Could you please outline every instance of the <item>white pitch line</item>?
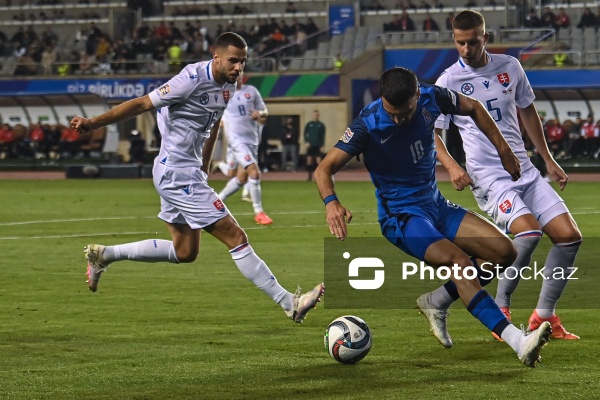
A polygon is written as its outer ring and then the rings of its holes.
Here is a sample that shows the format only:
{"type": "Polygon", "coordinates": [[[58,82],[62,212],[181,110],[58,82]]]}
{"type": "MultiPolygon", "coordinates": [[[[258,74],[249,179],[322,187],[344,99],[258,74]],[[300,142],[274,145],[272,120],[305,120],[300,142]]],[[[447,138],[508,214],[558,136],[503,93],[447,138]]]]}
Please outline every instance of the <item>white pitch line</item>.
{"type": "MultiPolygon", "coordinates": [[[[0,236],[0,241],[7,240],[40,239],[57,239],[70,238],[93,237],[116,236],[139,235],[158,235],[162,233],[154,231],[142,231],[138,232],[113,232],[103,233],[81,234],[50,235],[36,236],[0,236]]],[[[253,230],[292,229],[313,228],[317,228],[321,227],[326,228],[327,224],[320,224],[316,225],[275,225],[267,226],[243,227],[244,230],[253,230]]],[[[378,225],[378,222],[357,223],[353,222],[350,226],[355,226],[378,225]]],[[[166,229],[163,234],[168,235],[166,229]]]]}
{"type": "MultiPolygon", "coordinates": [[[[159,219],[156,215],[152,216],[140,216],[106,217],[84,218],[54,219],[26,221],[2,222],[1,221],[0,226],[13,226],[26,225],[43,224],[54,223],[77,222],[120,220],[152,219],[159,219]]],[[[304,215],[325,214],[325,211],[304,211],[300,212],[269,212],[269,215],[304,215]]],[[[234,216],[251,216],[255,214],[251,212],[237,212],[231,214],[234,216]]],[[[358,214],[361,213],[373,213],[378,212],[375,210],[370,210],[366,211],[354,211],[352,212],[358,214]]]]}
{"type": "MultiPolygon", "coordinates": [[[[158,235],[159,232],[141,231],[139,232],[119,232],[101,233],[79,234],[27,236],[0,236],[0,240],[44,239],[78,238],[79,237],[98,237],[120,235],[126,236],[131,235],[151,234],[158,235]]],[[[9,226],[37,224],[76,222],[96,221],[111,220],[124,220],[145,219],[158,218],[155,216],[142,216],[138,217],[109,217],[87,218],[79,218],[14,222],[0,223],[0,226],[9,226]]],[[[308,228],[327,227],[326,223],[316,225],[272,225],[268,227],[261,226],[251,227],[245,227],[244,230],[273,229],[297,229],[308,228]]],[[[574,211],[571,215],[579,215],[600,214],[599,210],[593,211],[574,211]]],[[[306,211],[302,212],[295,212],[294,215],[317,214],[322,214],[322,211],[306,211]]],[[[350,224],[350,227],[355,226],[377,225],[378,222],[355,223],[350,224]]],[[[367,210],[369,211],[354,211],[355,214],[366,213],[372,213],[377,211],[367,210]]],[[[269,213],[275,215],[289,215],[289,212],[269,213]]],[[[253,215],[253,213],[236,213],[236,215],[243,216],[253,215]]]]}

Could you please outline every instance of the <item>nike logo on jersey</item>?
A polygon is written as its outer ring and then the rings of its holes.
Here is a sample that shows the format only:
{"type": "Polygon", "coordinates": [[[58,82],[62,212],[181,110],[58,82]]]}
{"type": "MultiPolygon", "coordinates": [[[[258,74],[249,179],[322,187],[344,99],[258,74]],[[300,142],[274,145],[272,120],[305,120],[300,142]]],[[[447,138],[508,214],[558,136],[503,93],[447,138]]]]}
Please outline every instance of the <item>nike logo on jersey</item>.
{"type": "Polygon", "coordinates": [[[388,137],[384,139],[385,138],[381,138],[381,144],[383,144],[387,142],[393,135],[392,135],[388,136],[388,137]]]}
{"type": "Polygon", "coordinates": [[[483,85],[487,88],[485,89],[489,89],[489,86],[490,82],[486,80],[487,81],[483,81],[483,85]]]}

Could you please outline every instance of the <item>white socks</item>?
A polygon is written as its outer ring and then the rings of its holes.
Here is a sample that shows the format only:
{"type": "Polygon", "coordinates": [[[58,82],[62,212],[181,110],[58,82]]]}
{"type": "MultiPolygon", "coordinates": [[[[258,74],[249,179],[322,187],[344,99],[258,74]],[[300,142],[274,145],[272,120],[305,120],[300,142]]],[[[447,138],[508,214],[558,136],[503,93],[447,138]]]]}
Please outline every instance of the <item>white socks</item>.
{"type": "Polygon", "coordinates": [[[520,357],[519,353],[521,348],[523,338],[525,338],[522,331],[510,323],[502,332],[501,337],[520,357]]]}
{"type": "Polygon", "coordinates": [[[145,262],[160,262],[179,263],[175,251],[172,241],[157,239],[148,239],[148,240],[106,247],[103,253],[103,259],[107,265],[115,261],[127,260],[145,262]]]}
{"type": "Polygon", "coordinates": [[[252,201],[255,214],[263,212],[261,194],[261,190],[260,179],[256,179],[248,178],[248,188],[252,201]]]}
{"type": "Polygon", "coordinates": [[[229,174],[229,166],[226,162],[222,161],[218,163],[218,167],[221,172],[226,176],[229,174]]]}
{"type": "Polygon", "coordinates": [[[231,195],[240,189],[243,186],[238,180],[236,176],[228,181],[226,185],[220,193],[218,194],[222,201],[223,200],[224,200],[231,195]]]}
{"type": "Polygon", "coordinates": [[[279,304],[286,311],[292,310],[293,306],[293,301],[294,295],[283,288],[278,282],[266,264],[254,252],[251,246],[247,242],[231,250],[230,253],[238,268],[244,276],[255,284],[258,288],[262,290],[272,299],[279,304]]]}

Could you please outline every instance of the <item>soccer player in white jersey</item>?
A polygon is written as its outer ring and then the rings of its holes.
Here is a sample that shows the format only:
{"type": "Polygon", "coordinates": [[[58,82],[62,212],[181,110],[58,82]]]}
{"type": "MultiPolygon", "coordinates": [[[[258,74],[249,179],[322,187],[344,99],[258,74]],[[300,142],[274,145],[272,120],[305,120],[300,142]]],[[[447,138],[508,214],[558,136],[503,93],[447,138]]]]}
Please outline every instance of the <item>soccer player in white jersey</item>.
{"type": "Polygon", "coordinates": [[[223,115],[224,130],[235,161],[238,166],[237,175],[231,178],[219,194],[220,199],[224,200],[240,189],[247,183],[249,184],[249,193],[252,200],[256,223],[263,225],[272,224],[272,219],[263,211],[260,178],[260,170],[258,164],[258,148],[260,140],[260,124],[264,124],[268,115],[268,110],[259,92],[254,86],[242,84],[244,78],[241,74],[237,79],[236,91],[223,115]]]}
{"type": "Polygon", "coordinates": [[[236,79],[243,71],[247,57],[247,45],[243,38],[233,32],[225,32],[216,39],[214,52],[211,60],[188,65],[169,81],[147,95],[127,101],[99,116],[89,119],[77,116],[72,119],[70,125],[80,131],[85,132],[132,118],[146,111],[157,110],[158,124],[162,138],[160,151],[154,162],[153,183],[160,197],[161,209],[158,217],[166,222],[172,240],[149,239],[138,242],[109,246],[94,244],[87,245],[84,250],[88,263],[87,270],[89,290],[96,292],[101,274],[108,266],[117,261],[126,260],[145,262],[189,263],[195,261],[199,253],[201,230],[204,230],[226,245],[233,260],[242,274],[282,307],[288,317],[299,323],[303,321],[308,311],[316,306],[324,292],[324,285],[320,284],[301,296],[299,289],[294,295],[280,285],[264,261],[257,256],[248,242],[248,238],[221,200],[207,182],[207,170],[218,134],[221,117],[228,103],[234,95],[236,79]]]}
{"type": "MultiPolygon", "coordinates": [[[[435,124],[438,159],[449,172],[453,186],[458,190],[471,186],[475,198],[480,208],[493,218],[499,227],[514,236],[513,241],[518,252],[518,257],[499,282],[495,300],[509,319],[511,296],[518,284],[520,275],[514,272],[531,263],[532,254],[544,232],[554,244],[545,261],[544,278],[538,303],[529,320],[529,330],[535,330],[544,321],[551,322],[554,339],[580,339],[565,329],[555,311],[557,303],[568,281],[559,276],[569,277],[582,240],[580,231],[561,197],[544,179],[527,156],[517,118],[518,113],[527,132],[544,161],[549,175],[564,190],[569,178],[549,153],[535,104],[533,91],[522,67],[514,57],[497,54],[492,55],[484,50],[489,37],[485,30],[485,20],[480,13],[466,9],[455,16],[453,23],[453,36],[460,58],[440,76],[436,84],[476,98],[486,107],[520,161],[523,176],[516,182],[505,172],[492,144],[469,119],[459,116],[440,116],[435,124]],[[463,170],[448,153],[439,135],[449,126],[450,118],[459,127],[467,160],[467,171],[463,170]]],[[[432,307],[444,314],[455,296],[447,285],[425,295],[432,307]]]]}

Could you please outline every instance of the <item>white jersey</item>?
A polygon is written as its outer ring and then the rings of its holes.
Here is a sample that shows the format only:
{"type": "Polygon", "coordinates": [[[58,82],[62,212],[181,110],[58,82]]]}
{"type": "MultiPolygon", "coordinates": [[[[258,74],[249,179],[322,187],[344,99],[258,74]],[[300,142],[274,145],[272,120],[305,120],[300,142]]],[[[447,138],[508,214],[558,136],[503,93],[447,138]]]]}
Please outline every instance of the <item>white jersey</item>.
{"type": "Polygon", "coordinates": [[[223,120],[225,131],[229,145],[234,146],[245,144],[254,145],[258,145],[260,140],[260,123],[251,119],[252,111],[266,111],[266,106],[258,90],[253,85],[243,85],[241,89],[237,90],[235,94],[231,99],[227,108],[223,116],[223,120]]]}
{"type": "MultiPolygon", "coordinates": [[[[517,112],[517,107],[524,108],[532,104],[535,98],[533,91],[523,69],[517,60],[513,56],[496,54],[492,55],[488,54],[489,61],[486,66],[479,68],[473,68],[467,65],[460,59],[454,64],[443,72],[436,82],[437,85],[451,89],[479,100],[486,108],[499,127],[503,135],[513,151],[519,159],[523,172],[534,167],[527,154],[519,127],[517,112]]],[[[509,177],[508,173],[503,168],[496,149],[489,140],[477,127],[471,118],[466,116],[450,115],[441,114],[435,124],[436,128],[447,129],[451,120],[458,126],[461,135],[466,156],[466,169],[477,186],[497,179],[509,177]]]]}
{"type": "Polygon", "coordinates": [[[157,111],[157,122],[162,138],[160,151],[157,157],[162,164],[172,167],[202,167],[202,149],[206,140],[210,135],[210,131],[216,121],[221,118],[228,103],[235,93],[235,84],[226,83],[221,85],[215,81],[212,72],[212,60],[189,65],[163,85],[151,92],[149,96],[157,111]]]}

